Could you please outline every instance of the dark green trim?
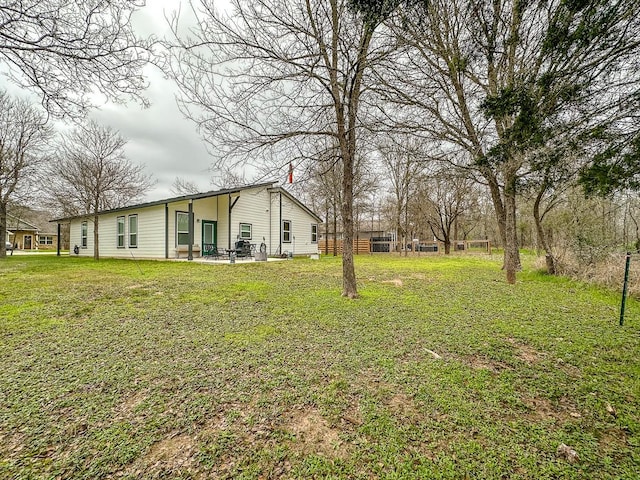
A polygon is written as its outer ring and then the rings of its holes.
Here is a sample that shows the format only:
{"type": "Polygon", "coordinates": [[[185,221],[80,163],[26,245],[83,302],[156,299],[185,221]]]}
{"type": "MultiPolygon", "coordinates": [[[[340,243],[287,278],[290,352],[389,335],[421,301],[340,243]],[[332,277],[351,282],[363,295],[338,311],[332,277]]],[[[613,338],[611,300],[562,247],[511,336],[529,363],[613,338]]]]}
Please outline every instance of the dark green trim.
{"type": "Polygon", "coordinates": [[[169,259],[169,205],[167,202],[165,205],[165,259],[169,259]]]}

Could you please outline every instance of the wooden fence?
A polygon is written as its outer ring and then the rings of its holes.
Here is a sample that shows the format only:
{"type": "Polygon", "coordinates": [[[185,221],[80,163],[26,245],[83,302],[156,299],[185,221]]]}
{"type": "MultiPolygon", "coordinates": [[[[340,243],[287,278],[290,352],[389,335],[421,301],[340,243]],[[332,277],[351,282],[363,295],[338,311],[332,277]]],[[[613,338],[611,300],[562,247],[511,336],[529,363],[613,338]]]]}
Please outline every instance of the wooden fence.
{"type": "MultiPolygon", "coordinates": [[[[461,253],[468,252],[485,252],[491,255],[491,243],[486,240],[458,240],[451,242],[451,252],[457,252],[461,253]]],[[[444,244],[441,242],[424,242],[419,245],[412,242],[409,251],[415,253],[444,253],[444,244]]],[[[371,242],[367,239],[353,240],[353,249],[355,254],[360,254],[371,253],[371,242]]],[[[320,254],[333,254],[334,240],[330,238],[320,240],[318,245],[320,254]]],[[[390,242],[374,242],[379,248],[373,251],[398,253],[400,246],[390,242]]],[[[342,240],[337,240],[337,254],[342,255],[342,240]]]]}
{"type": "MultiPolygon", "coordinates": [[[[353,240],[353,250],[355,254],[359,254],[370,253],[370,243],[368,239],[363,239],[359,240],[353,240]]],[[[329,254],[333,254],[334,250],[334,239],[321,239],[318,245],[320,254],[328,253],[329,254]]],[[[338,255],[342,254],[343,240],[337,240],[336,246],[338,255]]]]}

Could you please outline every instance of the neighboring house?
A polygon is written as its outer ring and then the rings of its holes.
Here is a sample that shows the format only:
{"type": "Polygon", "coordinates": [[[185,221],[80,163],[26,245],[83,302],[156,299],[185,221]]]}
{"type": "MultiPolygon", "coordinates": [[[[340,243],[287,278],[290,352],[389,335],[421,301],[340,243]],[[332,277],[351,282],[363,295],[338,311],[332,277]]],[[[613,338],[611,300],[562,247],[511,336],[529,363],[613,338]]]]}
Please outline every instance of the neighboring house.
{"type": "Polygon", "coordinates": [[[14,248],[22,250],[38,250],[39,245],[38,232],[38,227],[29,222],[25,219],[20,218],[7,214],[7,230],[9,231],[10,237],[9,241],[13,244],[14,248]]]}
{"type": "MultiPolygon", "coordinates": [[[[258,248],[264,239],[268,255],[276,255],[290,252],[295,255],[318,253],[318,225],[322,222],[319,217],[285,190],[270,182],[261,184],[188,195],[105,211],[99,213],[99,253],[101,257],[174,258],[187,255],[191,238],[191,250],[194,257],[201,256],[201,246],[205,244],[215,244],[219,250],[233,248],[237,239],[247,240],[258,248]]],[[[70,250],[72,254],[77,245],[78,256],[93,256],[93,215],[84,215],[53,220],[60,225],[70,222],[70,250]]]]}
{"type": "Polygon", "coordinates": [[[46,221],[42,222],[38,221],[42,213],[31,210],[26,210],[24,216],[7,215],[7,228],[10,238],[8,239],[16,249],[25,250],[52,250],[57,248],[57,237],[51,225],[46,221]]]}
{"type": "Polygon", "coordinates": [[[25,250],[53,250],[57,249],[57,233],[52,225],[48,222],[47,218],[49,215],[47,212],[35,210],[25,207],[20,207],[21,215],[7,213],[7,230],[10,237],[8,239],[16,249],[25,250]]]}

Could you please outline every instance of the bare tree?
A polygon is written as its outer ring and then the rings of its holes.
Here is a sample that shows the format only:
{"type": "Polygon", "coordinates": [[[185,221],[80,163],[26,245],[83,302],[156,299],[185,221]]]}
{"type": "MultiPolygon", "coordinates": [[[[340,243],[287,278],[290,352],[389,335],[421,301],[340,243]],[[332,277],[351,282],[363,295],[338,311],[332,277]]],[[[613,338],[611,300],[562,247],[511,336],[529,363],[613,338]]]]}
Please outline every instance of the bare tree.
{"type": "Polygon", "coordinates": [[[92,217],[94,229],[94,259],[99,260],[99,219],[98,212],[121,207],[138,198],[152,185],[150,178],[144,174],[142,166],[132,164],[125,156],[124,149],[126,142],[117,132],[109,128],[91,122],[84,128],[79,128],[67,136],[61,144],[55,163],[51,167],[50,174],[52,194],[67,215],[85,215],[92,217]]]}
{"type": "MultiPolygon", "coordinates": [[[[400,125],[410,131],[418,131],[440,141],[442,157],[459,150],[467,151],[468,167],[477,171],[489,188],[504,248],[504,266],[508,282],[514,283],[520,266],[517,232],[517,198],[521,184],[533,170],[537,152],[552,145],[570,143],[588,153],[599,131],[623,129],[630,121],[629,111],[637,102],[634,97],[640,75],[638,67],[638,37],[640,4],[635,0],[580,2],[551,1],[533,2],[514,0],[434,0],[427,2],[401,1],[403,18],[394,28],[402,43],[410,46],[408,53],[394,60],[387,70],[378,70],[389,98],[403,107],[399,110],[400,125]]],[[[378,3],[373,0],[357,0],[365,11],[378,3]]]]}
{"type": "Polygon", "coordinates": [[[7,223],[6,215],[9,202],[18,203],[26,201],[33,190],[39,168],[43,162],[48,148],[48,143],[52,136],[52,129],[46,125],[46,118],[44,114],[30,106],[27,101],[11,98],[5,91],[0,91],[0,236],[2,240],[0,244],[0,257],[6,256],[6,248],[5,239],[7,223]]]}
{"type": "Polygon", "coordinates": [[[189,181],[181,177],[176,177],[171,187],[171,191],[174,195],[179,196],[199,193],[199,188],[197,184],[193,181],[189,181]]]}
{"type": "Polygon", "coordinates": [[[353,233],[354,173],[360,135],[369,115],[369,109],[360,108],[368,93],[370,65],[386,54],[391,45],[384,44],[375,34],[387,12],[384,6],[365,16],[350,10],[347,0],[231,0],[231,14],[217,13],[212,0],[190,1],[198,26],[190,31],[190,38],[179,38],[179,17],[171,22],[179,45],[171,49],[174,69],[171,73],[184,95],[180,104],[185,113],[197,123],[204,138],[212,144],[212,151],[224,163],[238,158],[241,165],[257,160],[264,164],[266,151],[279,151],[280,155],[272,155],[274,169],[286,168],[293,155],[303,159],[315,158],[327,142],[337,146],[342,166],[341,213],[343,232],[343,295],[353,299],[358,295],[353,258],[353,233]]]}
{"type": "Polygon", "coordinates": [[[92,97],[98,92],[109,99],[118,101],[125,97],[134,98],[146,104],[139,92],[147,86],[141,70],[148,61],[151,44],[136,37],[132,29],[131,14],[145,3],[139,0],[4,0],[0,6],[0,65],[8,69],[6,74],[13,82],[36,92],[42,98],[42,104],[49,113],[58,116],[75,116],[83,114],[92,103],[92,97]]]}
{"type": "MultiPolygon", "coordinates": [[[[419,143],[405,137],[398,141],[391,141],[379,147],[382,165],[389,180],[395,204],[395,212],[393,220],[397,235],[397,240],[401,239],[402,246],[406,247],[407,243],[409,216],[409,200],[417,190],[420,173],[424,170],[426,162],[419,143]]],[[[405,256],[408,249],[405,248],[405,256]]]]}
{"type": "Polygon", "coordinates": [[[444,243],[445,254],[450,254],[452,240],[456,240],[457,232],[456,224],[471,207],[473,198],[472,192],[474,182],[465,171],[457,170],[453,167],[444,167],[434,174],[425,176],[424,180],[421,184],[421,191],[419,195],[423,205],[422,212],[435,238],[444,243]]]}
{"type": "Polygon", "coordinates": [[[218,188],[230,188],[247,185],[249,182],[244,171],[239,173],[230,168],[219,168],[215,170],[211,179],[211,183],[218,188]]]}

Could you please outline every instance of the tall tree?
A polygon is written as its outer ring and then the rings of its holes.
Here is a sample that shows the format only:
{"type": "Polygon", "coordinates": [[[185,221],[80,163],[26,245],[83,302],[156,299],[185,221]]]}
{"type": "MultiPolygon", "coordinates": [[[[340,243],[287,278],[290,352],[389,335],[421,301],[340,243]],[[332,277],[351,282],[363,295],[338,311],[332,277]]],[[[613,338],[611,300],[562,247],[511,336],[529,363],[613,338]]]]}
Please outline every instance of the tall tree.
{"type": "Polygon", "coordinates": [[[384,8],[374,9],[366,15],[354,13],[346,0],[232,0],[229,14],[215,11],[213,0],[194,1],[190,4],[198,22],[188,38],[180,38],[179,17],[172,20],[177,45],[172,48],[173,70],[171,74],[184,94],[180,106],[188,116],[196,121],[205,139],[213,144],[213,150],[224,163],[239,159],[244,164],[258,159],[262,164],[268,154],[275,159],[274,168],[286,168],[292,155],[310,159],[328,143],[337,146],[342,167],[341,212],[343,231],[343,295],[352,298],[357,296],[356,278],[353,260],[353,187],[356,156],[363,126],[368,122],[369,110],[361,108],[368,94],[370,65],[386,54],[392,44],[384,45],[375,34],[388,11],[384,8]]]}
{"type": "Polygon", "coordinates": [[[7,208],[10,202],[18,203],[28,201],[30,195],[33,191],[39,168],[43,164],[52,134],[51,128],[46,125],[46,116],[41,112],[30,105],[27,101],[12,98],[5,91],[0,91],[0,239],[0,257],[6,257],[5,233],[7,229],[7,208]]]}
{"type": "Polygon", "coordinates": [[[49,113],[58,116],[75,116],[83,114],[94,101],[96,92],[112,100],[121,100],[124,96],[146,102],[139,92],[147,86],[141,70],[148,61],[151,43],[137,38],[133,30],[131,20],[132,13],[145,4],[142,0],[5,0],[0,5],[0,65],[4,67],[5,73],[13,82],[36,92],[41,98],[42,104],[49,113]]]}
{"type": "Polygon", "coordinates": [[[124,151],[126,140],[112,129],[91,122],[84,128],[79,128],[66,136],[59,149],[56,160],[50,168],[50,187],[54,197],[67,215],[86,215],[93,219],[94,259],[99,260],[99,219],[98,212],[121,207],[142,196],[152,183],[149,177],[144,174],[142,166],[131,163],[126,157],[124,151]]]}
{"type": "MultiPolygon", "coordinates": [[[[440,141],[444,156],[461,149],[467,152],[470,163],[465,166],[476,169],[489,187],[504,248],[504,265],[509,283],[513,283],[520,266],[517,235],[516,200],[522,180],[532,171],[537,152],[553,145],[571,144],[588,152],[601,129],[629,121],[627,105],[633,105],[639,79],[638,58],[638,21],[640,5],[636,0],[546,1],[534,2],[522,0],[439,0],[421,1],[405,0],[402,7],[403,16],[394,29],[404,44],[411,46],[409,53],[397,59],[381,77],[390,99],[402,105],[401,126],[424,132],[440,141]]],[[[379,1],[359,0],[363,8],[368,9],[379,1]]]]}

